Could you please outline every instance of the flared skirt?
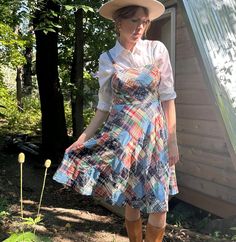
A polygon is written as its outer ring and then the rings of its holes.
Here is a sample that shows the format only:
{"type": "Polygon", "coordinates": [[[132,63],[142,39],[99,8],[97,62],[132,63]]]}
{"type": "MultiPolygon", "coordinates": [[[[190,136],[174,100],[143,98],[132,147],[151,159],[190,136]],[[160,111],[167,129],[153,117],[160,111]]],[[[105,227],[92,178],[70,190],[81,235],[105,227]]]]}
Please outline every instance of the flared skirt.
{"type": "Polygon", "coordinates": [[[121,104],[113,106],[108,119],[102,129],[93,137],[88,140],[75,150],[65,153],[62,163],[54,175],[53,179],[74,189],[84,195],[90,195],[100,198],[113,205],[123,206],[127,203],[134,208],[138,208],[145,213],[163,212],[168,210],[168,200],[170,195],[175,195],[178,191],[175,170],[174,166],[169,167],[168,156],[168,149],[167,142],[168,136],[166,124],[161,104],[157,101],[137,105],[133,104],[121,104]]]}

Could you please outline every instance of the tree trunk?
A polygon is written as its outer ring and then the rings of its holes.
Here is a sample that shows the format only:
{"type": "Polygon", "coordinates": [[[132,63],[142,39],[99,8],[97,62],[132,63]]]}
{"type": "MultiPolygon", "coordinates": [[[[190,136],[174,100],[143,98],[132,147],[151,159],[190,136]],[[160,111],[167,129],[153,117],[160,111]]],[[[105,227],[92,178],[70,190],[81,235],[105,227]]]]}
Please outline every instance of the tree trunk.
{"type": "Polygon", "coordinates": [[[20,67],[17,68],[16,83],[16,90],[17,106],[19,111],[21,112],[23,110],[22,97],[22,68],[20,67]]]}
{"type": "Polygon", "coordinates": [[[75,32],[75,41],[73,59],[71,74],[71,83],[72,83],[74,87],[71,93],[72,111],[73,134],[73,137],[76,138],[82,133],[84,127],[83,110],[83,71],[84,63],[83,61],[84,57],[84,53],[83,49],[84,45],[83,28],[83,11],[84,10],[80,9],[75,12],[75,25],[76,23],[75,32]]]}
{"type": "Polygon", "coordinates": [[[32,70],[31,72],[32,66],[32,60],[33,50],[33,46],[28,46],[27,48],[26,46],[25,53],[26,63],[23,68],[23,79],[24,91],[26,95],[31,95],[32,91],[32,70]]]}
{"type": "MultiPolygon", "coordinates": [[[[36,70],[38,82],[41,106],[42,118],[42,152],[43,158],[49,158],[55,160],[61,159],[61,156],[67,144],[67,134],[63,101],[63,98],[59,82],[58,73],[58,49],[57,45],[58,39],[58,32],[56,28],[54,32],[50,32],[46,33],[42,30],[35,30],[36,38],[36,70]]],[[[42,9],[36,14],[35,23],[34,21],[35,27],[43,21],[43,17],[46,12],[49,13],[52,11],[59,13],[59,6],[51,0],[48,0],[42,9]]],[[[56,25],[58,22],[58,17],[54,17],[52,20],[56,25]]]]}

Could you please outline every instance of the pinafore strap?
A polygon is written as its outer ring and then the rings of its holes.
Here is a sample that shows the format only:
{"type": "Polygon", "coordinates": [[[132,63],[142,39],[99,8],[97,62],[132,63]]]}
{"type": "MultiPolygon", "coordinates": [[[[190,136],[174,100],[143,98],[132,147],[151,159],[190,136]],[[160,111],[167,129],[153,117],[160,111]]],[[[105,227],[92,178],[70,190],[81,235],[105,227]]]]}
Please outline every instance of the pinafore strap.
{"type": "Polygon", "coordinates": [[[106,52],[109,58],[113,65],[117,64],[116,63],[112,57],[109,51],[109,50],[106,52]]]}

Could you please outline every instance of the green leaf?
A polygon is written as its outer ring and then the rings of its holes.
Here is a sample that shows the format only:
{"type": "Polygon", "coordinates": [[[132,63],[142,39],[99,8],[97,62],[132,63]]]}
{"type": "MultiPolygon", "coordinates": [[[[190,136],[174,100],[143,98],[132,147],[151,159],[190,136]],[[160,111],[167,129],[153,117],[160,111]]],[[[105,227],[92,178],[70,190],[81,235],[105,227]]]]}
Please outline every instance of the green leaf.
{"type": "Polygon", "coordinates": [[[42,218],[39,216],[38,215],[35,219],[31,218],[33,217],[23,218],[24,221],[23,224],[28,225],[34,225],[42,221],[42,218]]]}
{"type": "Polygon", "coordinates": [[[23,218],[24,221],[29,222],[34,222],[34,219],[30,217],[26,218],[23,218]]]}
{"type": "Polygon", "coordinates": [[[93,12],[94,12],[94,9],[92,7],[85,5],[64,5],[64,6],[67,11],[71,11],[71,10],[75,11],[79,9],[83,9],[83,11],[87,13],[88,11],[93,12]]]}
{"type": "Polygon", "coordinates": [[[54,32],[55,33],[57,31],[51,28],[47,28],[43,30],[44,34],[46,34],[47,36],[48,32],[54,32]]]}
{"type": "Polygon", "coordinates": [[[67,11],[70,11],[74,9],[75,7],[71,5],[66,5],[64,6],[67,11]]]}
{"type": "Polygon", "coordinates": [[[36,224],[42,221],[42,218],[39,216],[37,216],[34,220],[35,224],[36,224]]]}
{"type": "Polygon", "coordinates": [[[36,242],[52,242],[49,238],[36,236],[36,235],[30,232],[25,232],[27,233],[13,234],[7,239],[2,242],[33,242],[31,241],[36,242]]]}
{"type": "Polygon", "coordinates": [[[51,25],[57,28],[62,28],[62,26],[58,24],[54,24],[52,21],[51,25]]]}
{"type": "MultiPolygon", "coordinates": [[[[9,213],[5,211],[1,211],[0,214],[0,218],[3,217],[10,215],[9,214],[9,213]]],[[[1,114],[0,112],[0,116],[1,118],[1,114]]]]}
{"type": "Polygon", "coordinates": [[[31,218],[23,218],[24,222],[22,222],[22,224],[27,225],[34,225],[35,224],[33,219],[31,218]]]}
{"type": "Polygon", "coordinates": [[[82,5],[79,7],[83,9],[83,12],[84,10],[87,14],[88,11],[93,12],[94,12],[94,9],[89,6],[83,5],[82,5]]]}
{"type": "Polygon", "coordinates": [[[50,12],[52,16],[57,17],[58,17],[58,13],[52,10],[50,12]]]}

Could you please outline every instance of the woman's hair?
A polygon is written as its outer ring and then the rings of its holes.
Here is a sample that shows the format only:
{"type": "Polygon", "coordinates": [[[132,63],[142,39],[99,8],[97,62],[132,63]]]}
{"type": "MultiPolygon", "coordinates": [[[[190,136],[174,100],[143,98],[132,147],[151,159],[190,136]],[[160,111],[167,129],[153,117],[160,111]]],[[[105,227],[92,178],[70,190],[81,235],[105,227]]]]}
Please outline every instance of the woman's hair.
{"type": "MultiPolygon", "coordinates": [[[[143,9],[144,12],[147,17],[149,16],[149,10],[147,8],[140,6],[133,5],[125,7],[119,9],[115,11],[112,17],[115,22],[115,30],[117,35],[119,35],[119,31],[118,26],[119,22],[123,19],[127,19],[131,18],[135,15],[139,8],[143,9]]],[[[150,22],[146,27],[145,31],[145,35],[150,26],[150,22]]]]}

